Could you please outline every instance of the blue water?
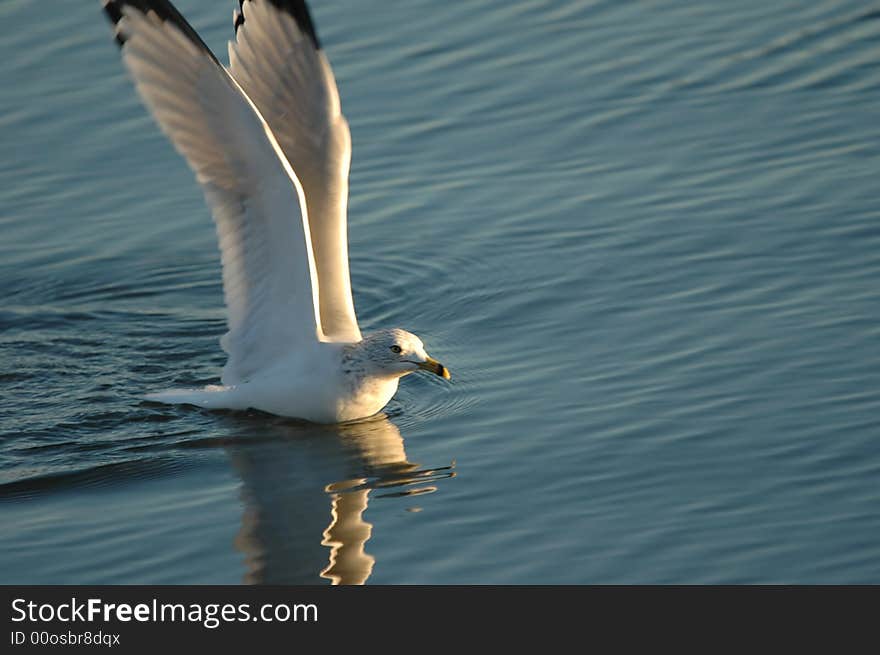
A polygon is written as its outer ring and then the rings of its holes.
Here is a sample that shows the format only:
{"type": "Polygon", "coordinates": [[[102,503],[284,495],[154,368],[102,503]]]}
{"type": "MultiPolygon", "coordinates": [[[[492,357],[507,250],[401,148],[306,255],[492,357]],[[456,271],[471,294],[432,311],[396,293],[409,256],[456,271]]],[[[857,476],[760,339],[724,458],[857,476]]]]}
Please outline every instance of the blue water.
{"type": "MultiPolygon", "coordinates": [[[[494,0],[466,3],[312,0],[315,21],[335,71],[353,137],[350,236],[354,297],[362,328],[400,326],[415,331],[454,374],[451,382],[410,375],[382,419],[357,426],[318,427],[257,414],[217,413],[141,402],[147,391],[217,382],[224,359],[217,340],[224,330],[219,261],[211,219],[193,177],[146,113],[127,78],[97,1],[52,12],[33,0],[4,0],[0,10],[0,344],[0,583],[188,583],[253,582],[484,583],[880,583],[880,2],[825,0],[651,2],[494,0]]],[[[178,0],[180,8],[223,60],[234,1],[178,0]]]]}

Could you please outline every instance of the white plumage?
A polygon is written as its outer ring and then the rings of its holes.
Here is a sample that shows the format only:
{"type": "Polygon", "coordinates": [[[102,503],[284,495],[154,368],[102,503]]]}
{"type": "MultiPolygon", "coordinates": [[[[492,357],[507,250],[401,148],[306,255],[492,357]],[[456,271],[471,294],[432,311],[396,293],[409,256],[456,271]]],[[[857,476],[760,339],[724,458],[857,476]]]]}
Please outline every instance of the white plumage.
{"type": "Polygon", "coordinates": [[[316,271],[320,281],[319,294],[320,321],[325,337],[335,340],[358,341],[361,337],[353,306],[348,263],[347,226],[348,181],[351,156],[351,139],[348,124],[341,112],[339,96],[329,61],[313,40],[300,30],[294,18],[286,12],[278,12],[269,1],[249,2],[242,3],[243,16],[236,30],[236,41],[229,44],[230,71],[243,90],[259,108],[293,167],[305,193],[316,271]]]}
{"type": "Polygon", "coordinates": [[[220,386],[152,394],[149,399],[173,403],[188,403],[211,408],[254,409],[321,422],[338,422],[363,418],[379,412],[394,395],[400,377],[421,368],[449,378],[448,370],[426,354],[419,338],[400,329],[382,330],[362,339],[354,311],[348,266],[347,225],[348,174],[351,152],[349,127],[341,112],[338,93],[330,65],[321,48],[305,3],[298,0],[241,0],[241,12],[235,16],[236,41],[229,46],[230,70],[224,68],[170,2],[163,0],[104,0],[104,9],[116,27],[116,37],[137,88],[158,123],[195,172],[214,217],[222,257],[224,290],[229,330],[221,342],[228,356],[220,386]]]}

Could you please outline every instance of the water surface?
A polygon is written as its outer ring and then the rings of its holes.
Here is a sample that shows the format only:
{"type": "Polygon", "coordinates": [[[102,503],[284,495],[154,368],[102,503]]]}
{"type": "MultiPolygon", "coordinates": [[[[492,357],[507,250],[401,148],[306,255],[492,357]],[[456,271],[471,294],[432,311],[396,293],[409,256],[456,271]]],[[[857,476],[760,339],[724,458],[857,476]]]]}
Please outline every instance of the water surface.
{"type": "MultiPolygon", "coordinates": [[[[219,262],[211,220],[192,176],[144,110],[119,60],[97,1],[52,14],[33,0],[7,0],[1,6],[0,135],[0,582],[9,583],[531,583],[880,582],[880,203],[880,3],[843,0],[757,2],[488,1],[479,3],[312,1],[315,20],[335,71],[353,138],[350,238],[355,304],[364,329],[398,325],[418,334],[454,374],[452,385],[426,376],[408,376],[384,417],[355,426],[320,427],[258,414],[218,413],[141,402],[149,390],[216,383],[224,359],[217,340],[224,330],[219,262]]],[[[179,0],[178,5],[223,60],[233,3],[179,0]]]]}

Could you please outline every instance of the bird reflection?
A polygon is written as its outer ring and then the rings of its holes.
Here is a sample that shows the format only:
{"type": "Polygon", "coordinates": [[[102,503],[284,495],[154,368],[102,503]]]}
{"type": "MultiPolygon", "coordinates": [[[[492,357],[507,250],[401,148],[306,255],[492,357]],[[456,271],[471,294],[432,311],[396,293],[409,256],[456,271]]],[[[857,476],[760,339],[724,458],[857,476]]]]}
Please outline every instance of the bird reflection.
{"type": "MultiPolygon", "coordinates": [[[[370,576],[377,560],[365,549],[375,527],[363,517],[371,498],[394,497],[409,499],[435,491],[437,480],[454,476],[453,466],[425,469],[407,460],[403,439],[396,425],[385,416],[365,422],[334,426],[310,425],[281,420],[248,421],[242,426],[247,433],[227,446],[230,457],[242,480],[243,519],[235,544],[245,557],[245,584],[309,584],[327,580],[334,584],[364,584],[370,576]]],[[[409,504],[406,509],[417,512],[419,507],[409,504]]]]}

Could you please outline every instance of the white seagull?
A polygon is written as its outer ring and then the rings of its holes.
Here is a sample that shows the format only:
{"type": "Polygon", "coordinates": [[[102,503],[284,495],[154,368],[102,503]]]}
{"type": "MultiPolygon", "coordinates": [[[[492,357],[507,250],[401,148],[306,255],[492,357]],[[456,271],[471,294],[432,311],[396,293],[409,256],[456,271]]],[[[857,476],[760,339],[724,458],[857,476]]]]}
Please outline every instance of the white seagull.
{"type": "Polygon", "coordinates": [[[234,13],[235,40],[229,43],[230,68],[226,69],[168,0],[103,0],[103,8],[115,27],[115,37],[137,89],[159,125],[194,171],[212,211],[221,250],[228,331],[220,341],[228,356],[219,385],[196,390],[174,390],[148,395],[148,400],[229,409],[253,409],[323,423],[347,422],[371,416],[382,410],[396,392],[401,377],[422,368],[449,380],[448,369],[427,354],[419,337],[401,329],[384,329],[361,337],[352,301],[347,252],[347,198],[351,145],[349,127],[342,113],[335,80],[303,0],[240,0],[240,10],[234,13]]]}

